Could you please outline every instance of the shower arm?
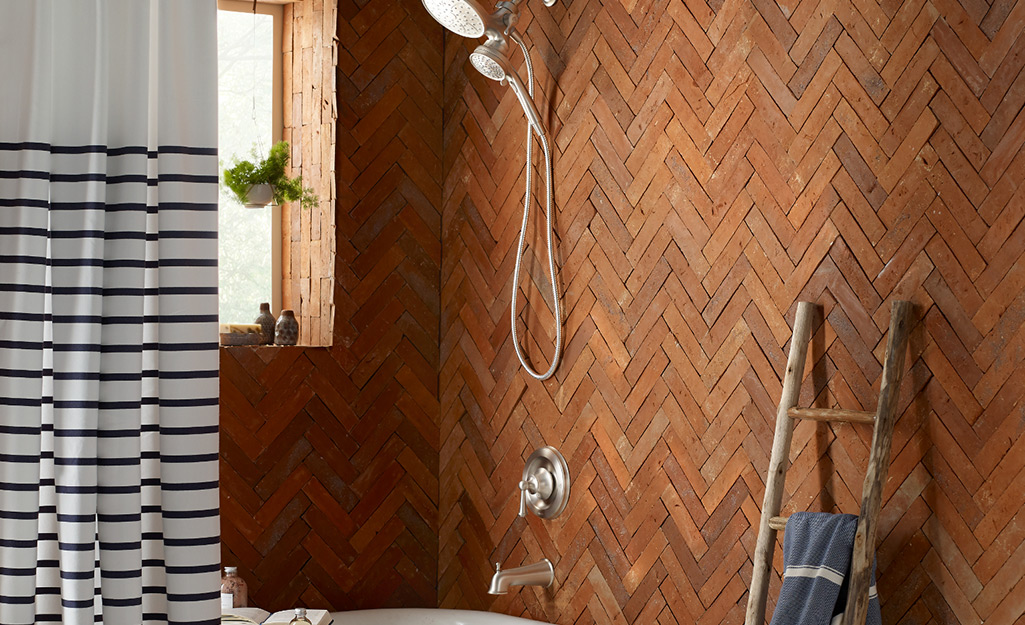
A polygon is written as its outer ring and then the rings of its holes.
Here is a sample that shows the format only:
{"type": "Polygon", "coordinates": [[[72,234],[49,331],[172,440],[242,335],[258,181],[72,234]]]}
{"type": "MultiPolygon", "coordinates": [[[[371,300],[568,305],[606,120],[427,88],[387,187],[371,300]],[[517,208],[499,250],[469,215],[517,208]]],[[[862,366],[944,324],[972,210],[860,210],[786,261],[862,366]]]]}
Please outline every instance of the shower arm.
{"type": "MultiPolygon", "coordinates": [[[[504,27],[503,31],[505,35],[512,35],[515,31],[515,26],[518,21],[519,15],[519,5],[526,0],[501,0],[495,4],[496,11],[491,16],[492,20],[503,25],[504,27]]],[[[544,5],[549,8],[555,5],[557,0],[542,0],[544,5]]]]}

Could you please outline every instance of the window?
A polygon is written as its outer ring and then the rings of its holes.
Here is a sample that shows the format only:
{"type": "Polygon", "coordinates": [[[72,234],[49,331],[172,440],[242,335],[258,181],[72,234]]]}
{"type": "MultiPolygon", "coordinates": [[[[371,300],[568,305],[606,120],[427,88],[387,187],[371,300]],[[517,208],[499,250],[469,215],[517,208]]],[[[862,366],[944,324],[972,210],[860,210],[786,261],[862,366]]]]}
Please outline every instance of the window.
{"type": "Polygon", "coordinates": [[[334,317],[337,176],[335,162],[337,131],[336,73],[338,64],[337,13],[336,3],[310,0],[258,0],[255,17],[252,0],[218,0],[219,15],[221,102],[220,159],[229,166],[235,153],[248,158],[254,145],[263,152],[281,138],[291,143],[290,176],[301,175],[304,187],[312,188],[319,201],[319,207],[302,210],[296,202],[270,209],[245,209],[223,194],[220,202],[221,283],[221,321],[225,323],[250,323],[257,315],[259,302],[270,302],[275,316],[283,309],[293,309],[300,325],[299,345],[332,345],[334,317]]]}
{"type": "MultiPolygon", "coordinates": [[[[230,166],[236,158],[263,158],[273,143],[281,139],[281,29],[282,7],[260,4],[254,14],[252,2],[220,0],[218,4],[219,156],[221,167],[230,166]]],[[[281,207],[250,209],[243,207],[222,185],[219,201],[219,271],[220,289],[219,314],[221,323],[251,323],[258,313],[260,302],[270,302],[275,314],[281,309],[281,207]]]]}

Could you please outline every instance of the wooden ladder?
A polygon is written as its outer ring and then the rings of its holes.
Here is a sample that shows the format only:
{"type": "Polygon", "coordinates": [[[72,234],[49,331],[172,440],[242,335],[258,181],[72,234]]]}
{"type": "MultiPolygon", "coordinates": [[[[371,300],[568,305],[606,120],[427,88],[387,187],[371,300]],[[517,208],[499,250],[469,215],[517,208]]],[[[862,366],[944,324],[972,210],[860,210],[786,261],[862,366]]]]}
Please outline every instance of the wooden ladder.
{"type": "Polygon", "coordinates": [[[869,462],[863,488],[862,501],[853,550],[847,602],[842,625],[863,625],[866,621],[877,524],[883,489],[888,471],[899,389],[903,375],[906,349],[909,333],[911,302],[894,300],[892,310],[877,408],[875,412],[836,409],[796,408],[804,371],[814,308],[811,302],[799,302],[778,411],[757,543],[754,556],[754,566],[746,614],[746,625],[760,625],[764,623],[769,577],[772,566],[777,530],[783,530],[788,519],[780,516],[785,475],[788,467],[794,419],[874,423],[869,462]]]}

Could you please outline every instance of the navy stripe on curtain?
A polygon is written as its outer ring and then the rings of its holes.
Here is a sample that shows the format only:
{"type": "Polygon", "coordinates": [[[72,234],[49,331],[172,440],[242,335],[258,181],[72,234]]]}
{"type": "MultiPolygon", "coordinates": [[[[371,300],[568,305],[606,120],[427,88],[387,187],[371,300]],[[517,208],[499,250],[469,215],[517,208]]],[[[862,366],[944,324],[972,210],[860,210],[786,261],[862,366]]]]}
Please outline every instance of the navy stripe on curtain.
{"type": "Polygon", "coordinates": [[[212,624],[219,622],[218,401],[217,291],[216,10],[214,0],[110,0],[94,3],[0,1],[0,84],[6,85],[0,112],[0,624],[61,623],[69,625],[212,624]]]}

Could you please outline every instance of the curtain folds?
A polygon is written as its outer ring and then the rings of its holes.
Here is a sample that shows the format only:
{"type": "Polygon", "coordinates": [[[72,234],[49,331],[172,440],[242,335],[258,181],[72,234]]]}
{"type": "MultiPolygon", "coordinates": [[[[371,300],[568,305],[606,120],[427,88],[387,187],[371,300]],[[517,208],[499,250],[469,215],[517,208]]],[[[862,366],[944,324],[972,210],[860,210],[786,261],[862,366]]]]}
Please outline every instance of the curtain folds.
{"type": "Polygon", "coordinates": [[[216,120],[216,4],[214,0],[108,0],[85,2],[0,0],[0,273],[0,624],[219,623],[218,406],[216,227],[217,185],[216,120]]]}

